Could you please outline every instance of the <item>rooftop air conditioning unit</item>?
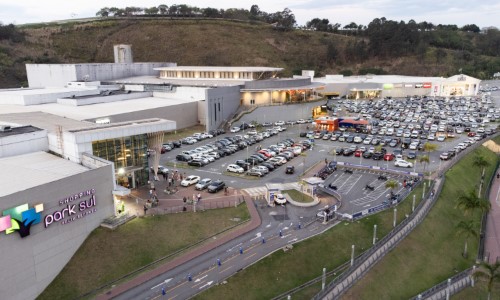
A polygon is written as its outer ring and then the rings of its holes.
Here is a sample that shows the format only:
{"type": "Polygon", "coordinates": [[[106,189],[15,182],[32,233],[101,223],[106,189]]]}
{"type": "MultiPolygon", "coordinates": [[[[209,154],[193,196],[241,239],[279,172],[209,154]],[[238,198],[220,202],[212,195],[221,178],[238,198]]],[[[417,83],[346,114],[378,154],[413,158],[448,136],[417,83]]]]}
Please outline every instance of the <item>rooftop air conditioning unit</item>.
{"type": "Polygon", "coordinates": [[[0,132],[5,132],[12,131],[12,127],[7,125],[0,125],[0,132]]]}

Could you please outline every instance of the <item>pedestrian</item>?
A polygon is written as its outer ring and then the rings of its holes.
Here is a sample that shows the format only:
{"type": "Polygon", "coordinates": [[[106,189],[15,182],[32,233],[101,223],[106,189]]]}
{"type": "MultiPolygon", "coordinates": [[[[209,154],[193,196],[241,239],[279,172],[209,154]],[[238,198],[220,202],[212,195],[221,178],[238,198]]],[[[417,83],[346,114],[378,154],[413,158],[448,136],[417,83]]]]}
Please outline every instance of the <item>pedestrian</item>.
{"type": "Polygon", "coordinates": [[[327,158],[325,158],[325,164],[328,164],[327,158]]]}
{"type": "Polygon", "coordinates": [[[184,180],[183,179],[183,175],[181,173],[180,175],[180,181],[184,180]]]}
{"type": "Polygon", "coordinates": [[[500,177],[500,173],[497,173],[497,179],[499,179],[500,177]]]}
{"type": "Polygon", "coordinates": [[[163,173],[163,177],[165,181],[166,179],[166,173],[163,173]]]}
{"type": "Polygon", "coordinates": [[[199,203],[201,199],[201,195],[199,192],[197,196],[197,200],[199,203]]]}
{"type": "Polygon", "coordinates": [[[144,210],[144,215],[146,215],[147,209],[148,209],[145,203],[143,208],[144,210]]]}
{"type": "Polygon", "coordinates": [[[149,191],[149,197],[151,198],[153,194],[153,190],[151,188],[149,191]]]}
{"type": "Polygon", "coordinates": [[[225,186],[224,191],[225,195],[228,195],[228,188],[226,187],[225,186]]]}

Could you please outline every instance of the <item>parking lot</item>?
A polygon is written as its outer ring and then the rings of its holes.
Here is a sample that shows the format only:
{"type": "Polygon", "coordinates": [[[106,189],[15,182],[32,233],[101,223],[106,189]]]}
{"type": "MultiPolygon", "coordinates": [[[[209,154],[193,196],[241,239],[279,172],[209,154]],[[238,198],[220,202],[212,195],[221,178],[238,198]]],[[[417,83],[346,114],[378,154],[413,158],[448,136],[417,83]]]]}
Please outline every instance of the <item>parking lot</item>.
{"type": "MultiPolygon", "coordinates": [[[[458,152],[470,145],[484,139],[495,130],[500,111],[495,105],[495,98],[485,97],[479,100],[462,98],[450,99],[428,99],[420,98],[371,100],[337,100],[327,102],[331,109],[328,113],[339,117],[344,115],[369,120],[369,126],[356,130],[352,128],[331,133],[323,132],[324,135],[313,137],[320,132],[314,132],[307,138],[299,136],[313,129],[311,121],[296,123],[310,115],[311,103],[306,107],[300,104],[275,107],[260,107],[231,126],[243,128],[236,132],[229,132],[189,144],[184,144],[179,148],[175,148],[161,156],[160,164],[170,169],[180,169],[188,175],[197,175],[202,178],[221,179],[231,188],[244,188],[261,187],[268,183],[282,183],[298,181],[301,174],[315,164],[324,160],[331,161],[339,161],[355,164],[418,172],[437,170],[441,168],[441,159],[443,152],[458,152]],[[315,139],[310,149],[302,149],[302,154],[287,159],[286,165],[275,164],[275,169],[260,177],[247,175],[247,170],[241,173],[228,172],[228,167],[240,160],[247,160],[260,149],[268,149],[283,142],[287,139],[292,139],[295,145],[304,140],[315,139]],[[213,145],[227,137],[239,139],[233,145],[245,140],[247,145],[243,147],[239,146],[218,159],[216,155],[197,166],[186,166],[186,162],[177,161],[175,157],[184,151],[191,151],[207,144],[213,145]],[[282,131],[274,130],[275,134],[266,137],[261,133],[273,130],[275,122],[287,129],[282,131]],[[374,160],[372,154],[383,150],[389,160],[374,160]],[[428,153],[424,151],[425,142],[436,145],[436,150],[428,153]],[[338,154],[339,149],[353,148],[352,154],[338,154]],[[407,161],[406,168],[395,165],[398,158],[407,161]],[[275,114],[280,108],[295,112],[295,114],[275,114]],[[285,174],[286,166],[293,166],[296,171],[292,174],[285,174]],[[419,157],[429,155],[429,163],[420,163],[419,157]],[[256,124],[255,128],[244,128],[242,124],[252,124],[256,124]],[[270,117],[277,116],[291,115],[294,119],[270,117]],[[263,139],[257,140],[258,135],[263,139]],[[436,140],[440,136],[442,141],[436,140]],[[366,151],[371,153],[363,155],[366,151]],[[347,139],[347,135],[353,138],[347,139]],[[396,143],[391,144],[394,139],[396,143]]],[[[251,160],[250,168],[263,164],[256,160],[251,160]]],[[[373,195],[358,195],[370,199],[380,191],[378,187],[373,195]]],[[[268,152],[278,155],[280,151],[274,148],[268,152]]],[[[357,181],[356,186],[363,183],[357,181]]],[[[360,205],[364,203],[362,199],[360,205]]]]}

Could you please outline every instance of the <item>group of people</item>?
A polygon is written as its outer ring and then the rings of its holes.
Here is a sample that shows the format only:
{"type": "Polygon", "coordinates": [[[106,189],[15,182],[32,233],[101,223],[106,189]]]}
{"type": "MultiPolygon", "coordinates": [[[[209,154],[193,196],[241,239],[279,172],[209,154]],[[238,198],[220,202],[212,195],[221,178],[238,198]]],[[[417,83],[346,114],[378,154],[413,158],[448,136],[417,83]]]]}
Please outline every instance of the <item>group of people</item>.
{"type": "Polygon", "coordinates": [[[176,170],[174,172],[170,174],[169,172],[163,173],[163,178],[166,182],[167,180],[167,188],[174,187],[176,186],[176,182],[180,182],[179,183],[186,177],[186,174],[185,173],[181,173],[176,170]]]}

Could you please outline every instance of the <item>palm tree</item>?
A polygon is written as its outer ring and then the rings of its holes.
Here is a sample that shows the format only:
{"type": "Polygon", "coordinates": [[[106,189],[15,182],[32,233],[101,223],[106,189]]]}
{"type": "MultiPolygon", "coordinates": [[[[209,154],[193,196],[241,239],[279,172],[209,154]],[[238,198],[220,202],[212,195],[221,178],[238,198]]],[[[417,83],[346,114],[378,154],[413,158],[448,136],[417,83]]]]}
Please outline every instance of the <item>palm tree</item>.
{"type": "Polygon", "coordinates": [[[478,197],[482,196],[481,195],[481,192],[484,179],[485,169],[491,164],[481,155],[476,155],[474,158],[473,165],[477,167],[482,169],[481,178],[478,193],[478,197]]]}
{"type": "Polygon", "coordinates": [[[500,280],[500,261],[497,260],[494,264],[490,264],[483,262],[481,263],[479,268],[475,269],[477,270],[471,275],[476,279],[486,279],[488,282],[487,288],[488,290],[488,300],[491,299],[491,294],[492,288],[494,283],[500,280]]]}
{"type": "Polygon", "coordinates": [[[466,193],[462,193],[458,198],[458,202],[456,207],[463,209],[465,215],[472,213],[477,209],[481,210],[484,213],[489,211],[491,207],[491,203],[488,200],[478,197],[473,189],[466,193]]]}
{"type": "Polygon", "coordinates": [[[418,157],[418,162],[424,164],[424,175],[425,177],[426,166],[429,164],[430,160],[428,155],[425,155],[418,157]]]}
{"type": "Polygon", "coordinates": [[[475,237],[477,236],[477,231],[474,229],[476,228],[475,224],[476,223],[472,220],[468,221],[460,221],[457,225],[458,232],[456,233],[459,235],[464,235],[465,237],[465,243],[463,255],[464,258],[467,258],[468,254],[468,250],[467,246],[468,238],[472,236],[475,237]]]}
{"type": "Polygon", "coordinates": [[[431,144],[433,143],[426,142],[423,147],[423,150],[429,154],[429,153],[434,151],[439,147],[435,144],[431,144]]]}
{"type": "Polygon", "coordinates": [[[399,185],[399,183],[395,180],[392,179],[387,181],[386,180],[385,187],[391,190],[391,199],[393,195],[394,195],[393,190],[394,189],[398,187],[399,185]]]}

